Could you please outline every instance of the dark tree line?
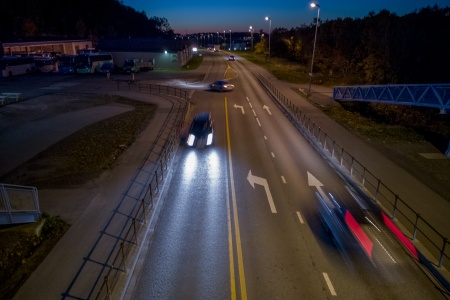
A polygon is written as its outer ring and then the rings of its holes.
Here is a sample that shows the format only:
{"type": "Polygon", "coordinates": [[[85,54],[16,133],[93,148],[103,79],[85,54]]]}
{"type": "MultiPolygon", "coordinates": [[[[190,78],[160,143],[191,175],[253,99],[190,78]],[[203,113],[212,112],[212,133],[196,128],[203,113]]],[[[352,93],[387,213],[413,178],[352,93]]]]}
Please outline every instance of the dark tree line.
{"type": "Polygon", "coordinates": [[[174,35],[166,18],[153,17],[149,18],[144,11],[139,12],[117,0],[82,0],[72,1],[44,0],[1,0],[0,5],[0,42],[26,41],[48,39],[81,39],[88,38],[97,39],[101,38],[146,37],[157,37],[174,35]]]}
{"type": "MultiPolygon", "coordinates": [[[[337,83],[342,82],[348,84],[445,83],[450,82],[450,7],[440,8],[435,6],[424,8],[400,17],[386,10],[382,10],[377,14],[371,12],[365,17],[361,19],[341,18],[334,20],[319,21],[314,66],[315,81],[319,80],[337,83]]],[[[310,24],[288,30],[283,28],[276,28],[272,33],[272,55],[300,62],[306,66],[310,66],[313,48],[315,21],[310,24]]]]}

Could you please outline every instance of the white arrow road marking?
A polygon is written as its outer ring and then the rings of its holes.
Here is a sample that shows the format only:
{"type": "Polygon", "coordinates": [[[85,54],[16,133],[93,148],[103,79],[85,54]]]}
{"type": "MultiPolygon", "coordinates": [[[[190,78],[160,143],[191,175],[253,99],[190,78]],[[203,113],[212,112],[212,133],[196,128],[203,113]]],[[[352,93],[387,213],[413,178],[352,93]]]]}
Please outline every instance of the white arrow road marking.
{"type": "Polygon", "coordinates": [[[251,171],[250,169],[247,178],[247,179],[252,186],[254,188],[255,188],[254,184],[256,183],[257,184],[264,186],[264,187],[272,213],[277,213],[273,200],[268,184],[267,180],[264,178],[252,175],[251,171]]]}
{"type": "Polygon", "coordinates": [[[264,109],[270,114],[268,115],[272,115],[270,111],[270,108],[268,106],[264,105],[263,108],[264,109]]]}
{"type": "Polygon", "coordinates": [[[325,193],[321,187],[324,185],[318,180],[318,179],[314,177],[311,173],[307,172],[308,180],[308,185],[311,186],[315,186],[319,193],[322,197],[324,199],[328,199],[328,197],[325,193]]]}
{"type": "Polygon", "coordinates": [[[240,108],[242,112],[242,114],[246,114],[245,113],[243,106],[241,106],[234,104],[234,108],[240,108]]]}

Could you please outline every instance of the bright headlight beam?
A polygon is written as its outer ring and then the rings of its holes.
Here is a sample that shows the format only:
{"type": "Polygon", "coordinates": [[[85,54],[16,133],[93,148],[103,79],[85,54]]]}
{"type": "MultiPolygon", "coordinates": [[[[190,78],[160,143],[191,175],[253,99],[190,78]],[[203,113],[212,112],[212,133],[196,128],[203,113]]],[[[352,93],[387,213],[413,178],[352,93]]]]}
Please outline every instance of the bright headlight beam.
{"type": "Polygon", "coordinates": [[[207,141],[206,145],[211,145],[213,140],[213,135],[211,132],[209,135],[208,133],[207,141]]]}
{"type": "Polygon", "coordinates": [[[193,146],[195,139],[195,135],[191,134],[190,133],[187,141],[187,143],[189,146],[193,146]]]}

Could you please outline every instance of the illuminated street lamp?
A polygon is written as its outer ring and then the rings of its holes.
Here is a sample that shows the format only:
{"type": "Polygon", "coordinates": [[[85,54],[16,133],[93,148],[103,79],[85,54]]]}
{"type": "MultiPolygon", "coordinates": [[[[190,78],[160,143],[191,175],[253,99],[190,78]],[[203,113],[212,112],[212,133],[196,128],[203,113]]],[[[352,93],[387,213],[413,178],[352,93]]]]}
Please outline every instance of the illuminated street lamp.
{"type": "Polygon", "coordinates": [[[267,16],[265,18],[266,22],[268,19],[269,23],[269,59],[270,61],[271,51],[271,43],[270,39],[271,33],[271,18],[267,16]]]}
{"type": "Polygon", "coordinates": [[[309,76],[310,78],[309,83],[308,94],[310,94],[312,78],[313,74],[313,68],[315,52],[316,43],[317,35],[318,24],[320,11],[320,7],[319,4],[313,2],[309,5],[313,8],[316,7],[318,8],[318,12],[316,22],[315,34],[313,48],[312,59],[311,66],[311,70],[309,76]]]}
{"type": "Polygon", "coordinates": [[[249,30],[251,34],[251,51],[253,51],[253,32],[254,30],[251,25],[249,28],[249,30]]]}

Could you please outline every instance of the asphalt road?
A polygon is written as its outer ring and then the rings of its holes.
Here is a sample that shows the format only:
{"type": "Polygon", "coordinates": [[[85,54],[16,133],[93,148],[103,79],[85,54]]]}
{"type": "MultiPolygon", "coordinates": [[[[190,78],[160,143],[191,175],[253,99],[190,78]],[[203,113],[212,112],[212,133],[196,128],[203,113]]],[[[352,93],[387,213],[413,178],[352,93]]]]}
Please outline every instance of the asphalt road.
{"type": "MultiPolygon", "coordinates": [[[[229,64],[221,54],[206,55],[202,73],[207,74],[204,83],[186,84],[179,80],[170,84],[187,87],[193,92],[191,100],[195,103],[197,111],[211,111],[215,119],[216,139],[213,147],[206,149],[180,148],[172,170],[173,176],[159,204],[160,214],[158,219],[149,223],[147,239],[142,241],[143,249],[134,268],[124,274],[126,284],[116,288],[114,298],[137,299],[165,298],[206,299],[250,298],[255,299],[281,298],[285,299],[337,297],[378,299],[386,297],[400,299],[439,299],[443,297],[423,273],[420,267],[389,234],[381,230],[379,242],[395,263],[370,259],[357,243],[346,243],[338,247],[318,217],[315,196],[318,186],[311,183],[311,176],[323,184],[323,189],[331,192],[338,197],[352,210],[361,210],[359,206],[349,194],[342,180],[284,117],[246,68],[238,61],[229,64]],[[226,77],[232,79],[237,89],[230,93],[214,93],[206,90],[207,83],[226,77]]],[[[118,200],[139,167],[143,154],[154,141],[156,124],[152,124],[124,156],[118,168],[104,175],[101,182],[96,185],[74,191],[42,191],[43,203],[52,210],[68,214],[75,221],[70,230],[18,293],[15,299],[57,299],[73,284],[73,295],[84,295],[86,291],[82,283],[74,280],[110,216],[116,212],[118,200]],[[61,206],[61,199],[67,200],[67,204],[61,206]]],[[[114,86],[103,78],[51,77],[44,78],[31,77],[23,95],[29,98],[56,91],[75,92],[96,93],[113,92],[114,86]]],[[[156,119],[161,122],[167,112],[167,99],[160,99],[137,94],[128,95],[144,101],[156,101],[161,107],[156,119]]],[[[16,92],[23,87],[17,78],[1,84],[4,91],[16,92]]],[[[326,125],[325,119],[299,100],[299,104],[326,125]]],[[[166,74],[164,78],[153,78],[165,82],[172,77],[166,74]]],[[[336,128],[329,128],[333,132],[341,132],[336,128]]],[[[82,281],[90,280],[89,273],[82,281]]],[[[92,269],[96,269],[94,260],[92,269]]]]}
{"type": "Polygon", "coordinates": [[[326,162],[296,130],[272,102],[246,68],[236,62],[228,63],[222,55],[205,56],[205,63],[213,65],[207,81],[231,77],[236,89],[229,93],[218,93],[202,90],[196,91],[193,96],[197,111],[211,111],[215,121],[215,142],[212,147],[204,149],[181,148],[173,177],[165,197],[165,204],[158,221],[148,237],[146,252],[142,254],[124,295],[124,299],[316,299],[334,296],[343,299],[376,299],[385,298],[406,299],[443,298],[419,267],[403,250],[388,231],[378,224],[379,231],[373,239],[377,244],[377,251],[371,258],[352,237],[340,247],[335,242],[336,237],[329,234],[319,220],[314,192],[319,188],[311,184],[311,176],[321,183],[352,210],[358,212],[362,210],[346,189],[346,184],[326,162]]]}

